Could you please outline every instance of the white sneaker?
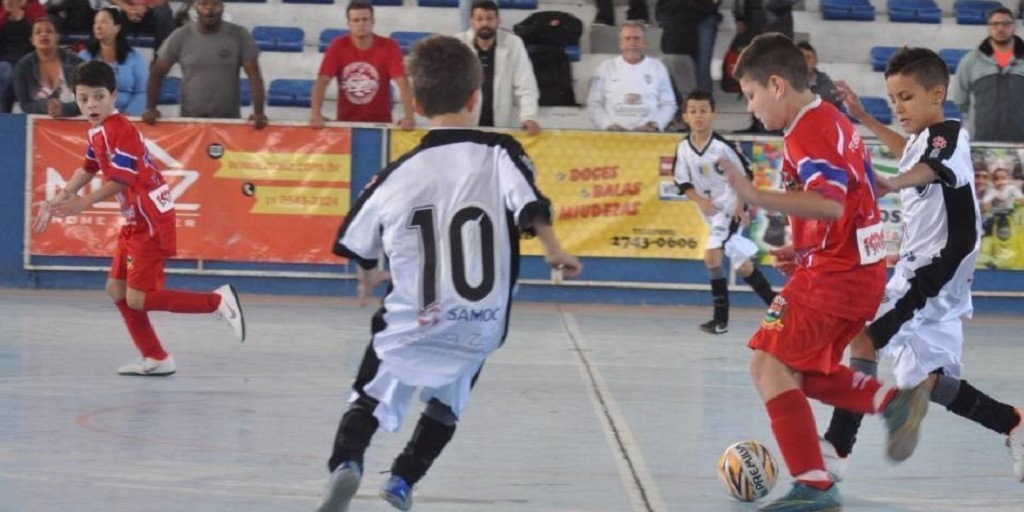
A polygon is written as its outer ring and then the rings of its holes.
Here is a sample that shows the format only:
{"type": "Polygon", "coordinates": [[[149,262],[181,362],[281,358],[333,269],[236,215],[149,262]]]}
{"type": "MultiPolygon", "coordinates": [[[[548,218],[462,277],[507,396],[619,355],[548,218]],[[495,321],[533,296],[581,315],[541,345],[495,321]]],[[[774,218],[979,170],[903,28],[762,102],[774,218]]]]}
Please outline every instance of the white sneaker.
{"type": "Polygon", "coordinates": [[[176,372],[176,366],[173,357],[169,355],[164,360],[157,360],[150,358],[144,358],[139,361],[127,364],[121,367],[116,371],[120,375],[149,376],[167,376],[176,372]]]}
{"type": "Polygon", "coordinates": [[[845,457],[840,457],[835,448],[829,441],[823,438],[819,438],[821,450],[826,470],[832,478],[834,482],[841,482],[846,473],[849,460],[849,456],[845,457]]]}
{"type": "Polygon", "coordinates": [[[1015,475],[1020,482],[1024,483],[1024,429],[1021,428],[1024,423],[1024,415],[1019,408],[1015,408],[1021,421],[1009,434],[1006,441],[1006,445],[1013,461],[1013,469],[1015,475]]]}
{"type": "Polygon", "coordinates": [[[212,292],[222,297],[216,313],[229,324],[234,332],[236,337],[240,342],[244,342],[245,338],[245,325],[244,318],[235,289],[230,285],[225,285],[212,292]]]}
{"type": "Polygon", "coordinates": [[[348,512],[350,504],[360,485],[362,473],[362,468],[359,463],[352,461],[345,461],[332,472],[324,489],[321,501],[315,510],[319,512],[348,512]]]}

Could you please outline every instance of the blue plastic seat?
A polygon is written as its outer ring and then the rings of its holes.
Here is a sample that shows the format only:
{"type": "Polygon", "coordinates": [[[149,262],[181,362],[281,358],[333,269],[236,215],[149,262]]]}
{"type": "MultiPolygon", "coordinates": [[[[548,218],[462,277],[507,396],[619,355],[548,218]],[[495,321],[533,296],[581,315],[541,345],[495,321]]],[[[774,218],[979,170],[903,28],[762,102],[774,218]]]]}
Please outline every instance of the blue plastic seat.
{"type": "Polygon", "coordinates": [[[402,50],[403,54],[408,54],[415,43],[420,40],[431,35],[431,33],[425,32],[395,31],[390,34],[390,37],[396,41],[402,50]]]}
{"type": "Polygon", "coordinates": [[[500,9],[513,9],[536,10],[538,7],[538,0],[497,0],[497,3],[500,9]]]}
{"type": "Polygon", "coordinates": [[[957,0],[954,4],[954,14],[958,24],[967,25],[983,25],[987,23],[987,15],[994,9],[1002,6],[1001,2],[990,0],[957,0]]]}
{"type": "Polygon", "coordinates": [[[276,79],[271,82],[268,92],[268,105],[275,106],[285,106],[310,107],[313,84],[313,80],[297,79],[276,79]]]}
{"type": "Polygon", "coordinates": [[[890,21],[895,22],[918,23],[938,24],[941,23],[942,12],[938,7],[933,0],[888,0],[888,6],[890,21]]]}
{"type": "Polygon", "coordinates": [[[179,104],[180,100],[180,94],[181,78],[167,76],[163,80],[158,98],[158,105],[172,105],[179,104]]]}
{"type": "Polygon", "coordinates": [[[870,54],[870,62],[874,71],[883,71],[886,69],[889,58],[899,49],[898,47],[884,46],[871,47],[870,54]]]}
{"type": "Polygon", "coordinates": [[[570,62],[579,62],[581,59],[581,48],[577,45],[574,45],[565,47],[565,52],[569,57],[570,62]]]}
{"type": "Polygon", "coordinates": [[[417,5],[421,7],[458,7],[458,0],[417,0],[417,5]]]}
{"type": "Polygon", "coordinates": [[[145,34],[133,34],[127,36],[127,41],[132,48],[153,48],[155,44],[155,40],[154,36],[145,34]]]}
{"type": "Polygon", "coordinates": [[[884,124],[890,124],[892,121],[892,112],[887,99],[879,97],[869,96],[861,96],[860,100],[866,111],[880,122],[884,124]]]}
{"type": "Polygon", "coordinates": [[[301,28],[291,27],[258,26],[253,28],[251,33],[260,51],[303,52],[304,32],[301,28]]]}
{"type": "Polygon", "coordinates": [[[325,29],[320,33],[318,45],[318,51],[322,53],[326,51],[334,39],[347,35],[349,31],[345,29],[325,29]]]}
{"type": "Polygon", "coordinates": [[[939,50],[938,55],[946,62],[950,74],[955,74],[957,70],[959,62],[970,52],[970,50],[962,49],[947,49],[949,48],[939,50]]]}
{"type": "Polygon", "coordinates": [[[955,102],[948,100],[944,102],[943,107],[944,117],[947,119],[962,119],[962,115],[960,111],[955,102]]]}
{"type": "Polygon", "coordinates": [[[59,41],[59,45],[72,45],[80,43],[87,43],[91,37],[90,34],[61,34],[59,41]]]}
{"type": "Polygon", "coordinates": [[[871,21],[875,20],[875,10],[868,0],[823,0],[820,5],[822,12],[823,19],[828,20],[871,21]]]}

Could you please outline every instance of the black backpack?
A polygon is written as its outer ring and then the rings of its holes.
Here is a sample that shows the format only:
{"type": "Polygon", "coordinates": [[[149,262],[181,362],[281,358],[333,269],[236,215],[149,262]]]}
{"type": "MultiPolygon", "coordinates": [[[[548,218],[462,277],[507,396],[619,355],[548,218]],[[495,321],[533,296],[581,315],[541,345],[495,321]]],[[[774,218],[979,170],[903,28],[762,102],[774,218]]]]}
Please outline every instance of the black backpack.
{"type": "Polygon", "coordinates": [[[564,47],[578,45],[583,31],[583,25],[580,19],[568,13],[557,11],[542,11],[533,13],[513,27],[514,33],[522,39],[526,45],[546,45],[564,47]]]}
{"type": "Polygon", "coordinates": [[[539,106],[577,106],[574,92],[570,61],[563,47],[550,45],[528,45],[527,50],[532,63],[540,94],[539,106]]]}

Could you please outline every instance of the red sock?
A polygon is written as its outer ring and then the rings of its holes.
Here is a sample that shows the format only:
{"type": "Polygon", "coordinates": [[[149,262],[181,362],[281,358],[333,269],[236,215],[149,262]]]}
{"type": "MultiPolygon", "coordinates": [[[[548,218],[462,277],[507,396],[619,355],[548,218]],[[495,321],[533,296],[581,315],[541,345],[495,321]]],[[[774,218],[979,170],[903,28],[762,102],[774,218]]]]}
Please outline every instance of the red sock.
{"type": "Polygon", "coordinates": [[[855,372],[846,366],[840,366],[837,371],[829,375],[804,375],[802,388],[806,396],[822,402],[854,413],[873,414],[881,411],[897,391],[889,386],[885,386],[875,378],[859,372],[855,372]]]}
{"type": "Polygon", "coordinates": [[[177,313],[211,313],[217,310],[221,300],[220,296],[214,293],[198,293],[170,290],[158,290],[145,293],[144,311],[165,311],[177,313]]]}
{"type": "Polygon", "coordinates": [[[801,483],[824,490],[833,485],[826,472],[822,456],[815,422],[811,408],[804,393],[797,388],[780,394],[766,403],[766,408],[771,421],[771,426],[783,457],[791,474],[801,483]]]}
{"type": "Polygon", "coordinates": [[[125,300],[121,300],[114,303],[117,308],[120,312],[128,329],[130,335],[134,343],[144,357],[151,358],[157,360],[162,360],[166,358],[168,354],[164,351],[153,329],[146,312],[131,309],[125,300]]]}

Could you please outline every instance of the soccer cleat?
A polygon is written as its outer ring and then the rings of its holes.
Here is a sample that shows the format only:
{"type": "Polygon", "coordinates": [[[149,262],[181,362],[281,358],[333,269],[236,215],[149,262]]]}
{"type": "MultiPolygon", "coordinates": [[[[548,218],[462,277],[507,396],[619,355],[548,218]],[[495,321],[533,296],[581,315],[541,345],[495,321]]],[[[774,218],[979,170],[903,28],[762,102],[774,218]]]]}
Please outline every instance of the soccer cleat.
{"type": "Polygon", "coordinates": [[[824,491],[798,482],[794,482],[792,488],[786,495],[759,508],[760,511],[784,512],[838,512],[842,510],[841,499],[838,490],[837,485],[833,484],[830,488],[824,491]]]}
{"type": "Polygon", "coordinates": [[[216,313],[228,323],[234,332],[236,337],[240,342],[244,342],[245,338],[245,325],[244,318],[236,292],[232,285],[224,285],[213,292],[221,297],[221,301],[217,309],[216,313]]]}
{"type": "Polygon", "coordinates": [[[822,454],[826,469],[833,481],[838,482],[842,481],[846,471],[849,460],[849,456],[845,457],[840,457],[835,448],[829,441],[823,438],[819,438],[822,454]]]}
{"type": "Polygon", "coordinates": [[[711,334],[723,334],[728,332],[728,326],[726,323],[713,319],[709,321],[700,325],[700,329],[705,332],[711,334]]]}
{"type": "Polygon", "coordinates": [[[927,411],[931,392],[925,387],[926,381],[913,388],[897,390],[895,395],[886,406],[882,414],[889,433],[887,441],[886,452],[888,458],[895,462],[902,462],[911,456],[919,440],[920,432],[920,424],[927,411]]]}
{"type": "Polygon", "coordinates": [[[1024,483],[1024,429],[1021,428],[1024,423],[1024,414],[1019,408],[1015,408],[1018,416],[1021,420],[1016,427],[1011,430],[1006,441],[1006,445],[1013,461],[1013,467],[1014,473],[1019,482],[1024,483]]]}
{"type": "Polygon", "coordinates": [[[360,463],[353,461],[344,461],[332,472],[324,489],[320,504],[316,507],[316,512],[348,512],[350,504],[357,491],[361,481],[362,469],[360,463]]]}
{"type": "Polygon", "coordinates": [[[173,357],[169,355],[164,360],[157,360],[150,358],[144,358],[138,361],[121,366],[117,371],[118,375],[135,376],[167,376],[176,372],[176,366],[173,357]]]}
{"type": "Polygon", "coordinates": [[[381,497],[395,508],[404,512],[409,511],[412,507],[412,488],[404,479],[393,474],[382,486],[379,493],[381,497]]]}

